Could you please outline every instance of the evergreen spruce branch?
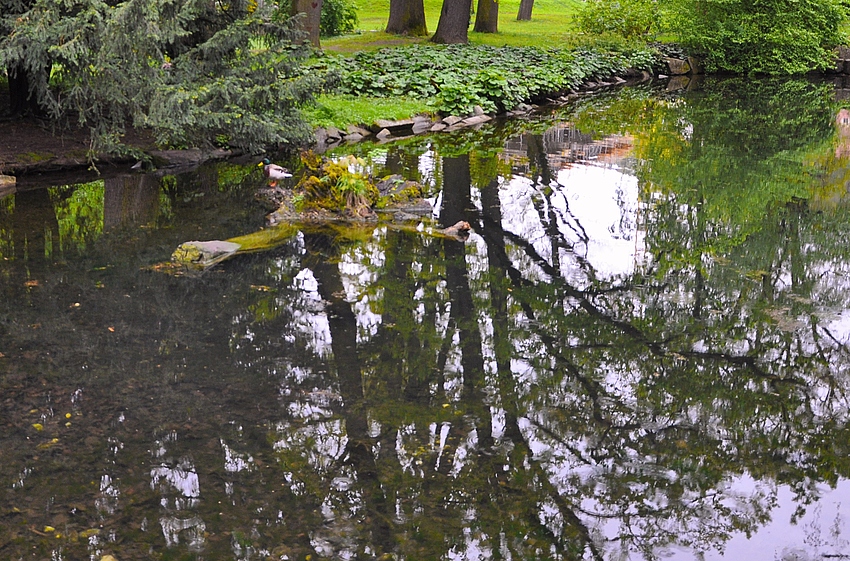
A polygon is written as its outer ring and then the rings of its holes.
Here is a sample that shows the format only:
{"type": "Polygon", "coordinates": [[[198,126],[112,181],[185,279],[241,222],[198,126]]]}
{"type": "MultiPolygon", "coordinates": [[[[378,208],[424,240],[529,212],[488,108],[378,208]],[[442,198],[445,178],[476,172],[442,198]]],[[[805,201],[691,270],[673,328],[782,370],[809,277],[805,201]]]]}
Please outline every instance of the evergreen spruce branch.
{"type": "Polygon", "coordinates": [[[0,62],[6,66],[24,69],[40,105],[51,119],[88,127],[91,133],[91,155],[127,151],[120,143],[127,126],[150,127],[163,145],[184,147],[208,145],[223,138],[232,146],[255,152],[267,146],[304,141],[309,131],[298,110],[321,86],[321,77],[302,72],[300,65],[310,51],[298,46],[304,35],[288,21],[272,21],[272,10],[244,2],[230,2],[223,10],[204,0],[127,0],[112,7],[99,0],[36,0],[29,5],[15,4],[21,9],[14,18],[5,17],[0,24],[10,32],[0,38],[0,62]]]}

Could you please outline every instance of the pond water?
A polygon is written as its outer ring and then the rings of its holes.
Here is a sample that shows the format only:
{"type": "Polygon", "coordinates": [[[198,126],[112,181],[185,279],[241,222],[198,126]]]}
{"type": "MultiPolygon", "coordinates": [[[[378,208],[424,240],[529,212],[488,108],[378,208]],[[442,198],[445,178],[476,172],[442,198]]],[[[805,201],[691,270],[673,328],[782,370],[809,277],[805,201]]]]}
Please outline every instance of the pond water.
{"type": "Polygon", "coordinates": [[[175,175],[121,176],[35,188],[23,177],[17,192],[0,198],[0,559],[234,560],[239,559],[839,559],[850,552],[850,205],[850,127],[845,90],[810,81],[709,80],[686,91],[640,86],[588,97],[529,117],[445,135],[341,148],[377,177],[397,173],[425,184],[436,211],[417,228],[391,223],[306,229],[271,251],[239,256],[199,275],[171,276],[151,269],[183,241],[231,238],[262,228],[265,214],[252,197],[264,181],[254,162],[222,163],[175,175]],[[473,229],[465,242],[429,235],[429,228],[467,220],[473,229]]]}

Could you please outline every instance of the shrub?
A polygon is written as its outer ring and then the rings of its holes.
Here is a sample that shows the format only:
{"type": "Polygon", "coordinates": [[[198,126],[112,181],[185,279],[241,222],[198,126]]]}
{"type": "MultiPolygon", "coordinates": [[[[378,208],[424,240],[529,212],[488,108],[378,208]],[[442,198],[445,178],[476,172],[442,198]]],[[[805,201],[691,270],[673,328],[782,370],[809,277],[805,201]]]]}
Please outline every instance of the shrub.
{"type": "MultiPolygon", "coordinates": [[[[331,37],[346,34],[354,31],[358,22],[357,11],[357,5],[351,0],[324,0],[322,5],[320,17],[320,34],[325,37],[331,37]]],[[[280,13],[289,15],[291,7],[291,0],[281,0],[278,4],[280,13]]]]}
{"type": "Polygon", "coordinates": [[[842,41],[839,27],[844,17],[841,0],[675,0],[674,22],[684,47],[705,57],[706,67],[709,71],[725,70],[739,73],[794,74],[829,68],[834,61],[832,49],[842,41]]]}
{"type": "Polygon", "coordinates": [[[594,34],[613,33],[626,38],[645,37],[654,35],[660,31],[661,19],[658,5],[656,0],[587,0],[585,4],[577,14],[579,28],[584,32],[594,34]]]}
{"type": "Polygon", "coordinates": [[[323,36],[335,36],[349,33],[354,31],[358,22],[357,11],[357,5],[350,0],[324,0],[322,8],[320,26],[320,31],[323,36]]]}

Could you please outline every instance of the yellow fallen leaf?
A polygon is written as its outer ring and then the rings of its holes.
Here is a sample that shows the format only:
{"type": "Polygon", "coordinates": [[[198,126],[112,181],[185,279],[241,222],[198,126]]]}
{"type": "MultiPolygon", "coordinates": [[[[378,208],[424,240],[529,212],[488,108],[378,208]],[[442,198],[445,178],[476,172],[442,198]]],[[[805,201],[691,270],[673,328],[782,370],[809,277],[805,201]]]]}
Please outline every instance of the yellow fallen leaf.
{"type": "Polygon", "coordinates": [[[53,438],[51,441],[43,443],[37,446],[38,449],[42,449],[42,450],[50,448],[55,445],[59,442],[59,438],[53,438]]]}
{"type": "Polygon", "coordinates": [[[50,533],[55,531],[55,528],[51,526],[47,525],[49,526],[45,526],[43,530],[46,533],[50,533]]]}
{"type": "Polygon", "coordinates": [[[93,529],[88,529],[82,532],[79,533],[80,537],[84,538],[88,538],[92,536],[100,534],[99,533],[99,529],[97,529],[91,528],[93,529]]]}
{"type": "Polygon", "coordinates": [[[32,426],[38,431],[42,431],[44,427],[43,426],[41,423],[34,423],[32,426]]]}
{"type": "Polygon", "coordinates": [[[272,291],[272,288],[268,286],[264,285],[250,285],[251,289],[262,292],[268,292],[272,291]]]}
{"type": "Polygon", "coordinates": [[[70,413],[66,413],[65,416],[66,418],[70,419],[72,416],[72,414],[70,413]]]}

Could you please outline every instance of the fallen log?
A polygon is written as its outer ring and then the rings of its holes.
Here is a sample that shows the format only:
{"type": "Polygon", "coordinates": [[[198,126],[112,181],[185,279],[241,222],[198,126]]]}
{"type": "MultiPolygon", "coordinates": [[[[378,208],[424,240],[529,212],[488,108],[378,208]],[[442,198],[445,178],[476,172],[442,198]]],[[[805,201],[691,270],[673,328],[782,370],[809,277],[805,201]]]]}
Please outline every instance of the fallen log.
{"type": "Polygon", "coordinates": [[[357,221],[351,221],[344,224],[338,223],[319,225],[314,224],[298,226],[292,223],[283,223],[245,235],[224,240],[192,241],[182,243],[172,252],[171,261],[150,266],[150,270],[177,275],[199,274],[218,264],[239,254],[252,253],[272,249],[281,245],[294,237],[305,228],[314,229],[318,228],[349,229],[353,227],[362,228],[366,226],[373,229],[381,224],[389,229],[442,238],[451,239],[462,242],[468,238],[471,227],[468,222],[461,221],[447,228],[424,227],[411,224],[379,223],[365,223],[357,221]]]}

